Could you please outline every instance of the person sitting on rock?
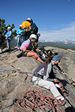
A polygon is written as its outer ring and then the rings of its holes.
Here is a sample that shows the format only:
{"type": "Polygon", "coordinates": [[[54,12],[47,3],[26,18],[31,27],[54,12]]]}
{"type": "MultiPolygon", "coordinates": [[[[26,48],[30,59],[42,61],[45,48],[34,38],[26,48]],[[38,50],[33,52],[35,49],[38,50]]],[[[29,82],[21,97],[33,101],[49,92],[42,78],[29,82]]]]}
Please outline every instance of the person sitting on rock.
{"type": "MultiPolygon", "coordinates": [[[[64,93],[66,92],[67,93],[63,86],[63,85],[52,72],[53,70],[53,66],[57,64],[59,64],[60,61],[58,60],[53,60],[58,58],[55,58],[55,55],[53,58],[53,55],[51,51],[49,51],[48,56],[48,57],[45,63],[41,64],[37,67],[33,73],[34,76],[32,77],[39,77],[44,81],[42,82],[46,81],[50,81],[54,83],[56,87],[61,88],[59,89],[63,92],[61,93],[65,92],[64,93]],[[57,63],[57,61],[58,61],[58,62],[57,63]]],[[[41,85],[40,84],[40,86],[41,86],[41,85]]],[[[42,84],[42,86],[43,86],[43,85],[42,84]]]]}
{"type": "Polygon", "coordinates": [[[58,83],[56,86],[55,81],[57,81],[57,80],[53,78],[54,79],[48,80],[49,74],[51,72],[52,68],[52,64],[51,59],[52,61],[52,56],[50,55],[52,55],[51,51],[49,55],[48,53],[48,58],[46,62],[42,64],[41,64],[34,70],[32,78],[32,82],[36,85],[38,85],[45,88],[50,90],[55,98],[56,99],[60,102],[62,103],[60,104],[64,104],[65,102],[64,98],[60,93],[57,88],[57,85],[60,89],[60,85],[58,83]]]}
{"type": "Polygon", "coordinates": [[[24,52],[26,56],[31,57],[32,57],[42,63],[43,63],[43,62],[39,56],[38,56],[37,52],[39,51],[38,46],[38,44],[36,44],[37,36],[38,35],[32,34],[31,34],[29,39],[23,42],[20,48],[21,52],[19,55],[17,55],[18,58],[22,56],[23,54],[24,56],[24,52]]]}

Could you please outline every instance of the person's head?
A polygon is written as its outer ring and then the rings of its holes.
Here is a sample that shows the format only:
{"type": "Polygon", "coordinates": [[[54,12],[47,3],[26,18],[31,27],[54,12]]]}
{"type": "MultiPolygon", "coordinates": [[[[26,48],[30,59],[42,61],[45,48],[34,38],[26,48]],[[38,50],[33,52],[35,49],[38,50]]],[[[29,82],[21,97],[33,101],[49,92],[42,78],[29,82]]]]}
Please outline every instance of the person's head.
{"type": "Polygon", "coordinates": [[[33,21],[31,18],[30,18],[27,18],[26,21],[30,22],[32,25],[33,21]]]}
{"type": "Polygon", "coordinates": [[[22,29],[22,25],[19,25],[19,28],[22,29]]]}
{"type": "Polygon", "coordinates": [[[31,41],[32,42],[36,42],[37,38],[37,35],[33,34],[31,34],[29,38],[31,41]]]}
{"type": "Polygon", "coordinates": [[[54,55],[52,59],[52,64],[54,65],[55,64],[59,64],[60,61],[63,55],[61,54],[56,54],[58,55],[54,55]]]}
{"type": "Polygon", "coordinates": [[[7,31],[10,31],[11,29],[10,25],[8,28],[7,26],[7,31]]]}
{"type": "Polygon", "coordinates": [[[46,61],[51,62],[52,58],[52,54],[53,54],[51,50],[46,50],[46,59],[47,57],[46,61]]]}
{"type": "Polygon", "coordinates": [[[21,24],[21,28],[24,29],[26,30],[24,31],[30,31],[31,27],[31,23],[27,21],[25,21],[21,24]]]}
{"type": "Polygon", "coordinates": [[[52,56],[53,54],[51,50],[46,50],[48,56],[52,56]]]}

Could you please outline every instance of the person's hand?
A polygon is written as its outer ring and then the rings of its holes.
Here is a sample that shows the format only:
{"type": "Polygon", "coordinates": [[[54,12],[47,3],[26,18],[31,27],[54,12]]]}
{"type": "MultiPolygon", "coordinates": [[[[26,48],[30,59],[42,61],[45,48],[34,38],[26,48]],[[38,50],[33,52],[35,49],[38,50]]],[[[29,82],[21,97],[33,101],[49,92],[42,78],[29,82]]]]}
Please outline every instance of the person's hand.
{"type": "Polygon", "coordinates": [[[36,50],[37,52],[41,52],[41,51],[38,47],[36,50]]]}
{"type": "Polygon", "coordinates": [[[54,60],[51,61],[52,65],[60,64],[59,63],[59,61],[52,61],[54,60]]]}

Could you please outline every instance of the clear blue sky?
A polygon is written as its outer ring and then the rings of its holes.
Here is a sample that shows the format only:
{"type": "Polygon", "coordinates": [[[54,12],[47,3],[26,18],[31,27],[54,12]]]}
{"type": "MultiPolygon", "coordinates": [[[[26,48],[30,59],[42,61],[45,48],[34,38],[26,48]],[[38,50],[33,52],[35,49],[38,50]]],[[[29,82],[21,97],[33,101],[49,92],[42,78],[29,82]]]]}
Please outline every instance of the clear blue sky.
{"type": "Polygon", "coordinates": [[[28,17],[32,18],[39,28],[40,31],[47,31],[61,29],[67,27],[71,24],[75,23],[75,0],[0,0],[0,18],[3,18],[7,21],[5,22],[10,24],[14,23],[17,28],[22,22],[23,21],[28,17]]]}

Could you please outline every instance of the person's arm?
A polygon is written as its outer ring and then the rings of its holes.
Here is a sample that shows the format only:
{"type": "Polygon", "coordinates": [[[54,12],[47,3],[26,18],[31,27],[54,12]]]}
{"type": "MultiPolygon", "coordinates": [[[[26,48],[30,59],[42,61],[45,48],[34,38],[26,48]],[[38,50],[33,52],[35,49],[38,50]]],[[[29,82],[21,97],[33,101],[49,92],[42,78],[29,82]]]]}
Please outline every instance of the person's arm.
{"type": "Polygon", "coordinates": [[[44,63],[42,64],[41,64],[37,67],[33,73],[34,74],[36,75],[40,70],[44,68],[44,75],[46,75],[47,68],[46,70],[47,67],[45,66],[48,64],[44,63]]]}
{"type": "Polygon", "coordinates": [[[36,48],[36,52],[40,52],[41,50],[38,48],[36,48]]]}
{"type": "Polygon", "coordinates": [[[44,80],[47,80],[49,77],[50,72],[51,73],[52,68],[52,64],[50,62],[47,66],[46,75],[44,76],[44,80]]]}

